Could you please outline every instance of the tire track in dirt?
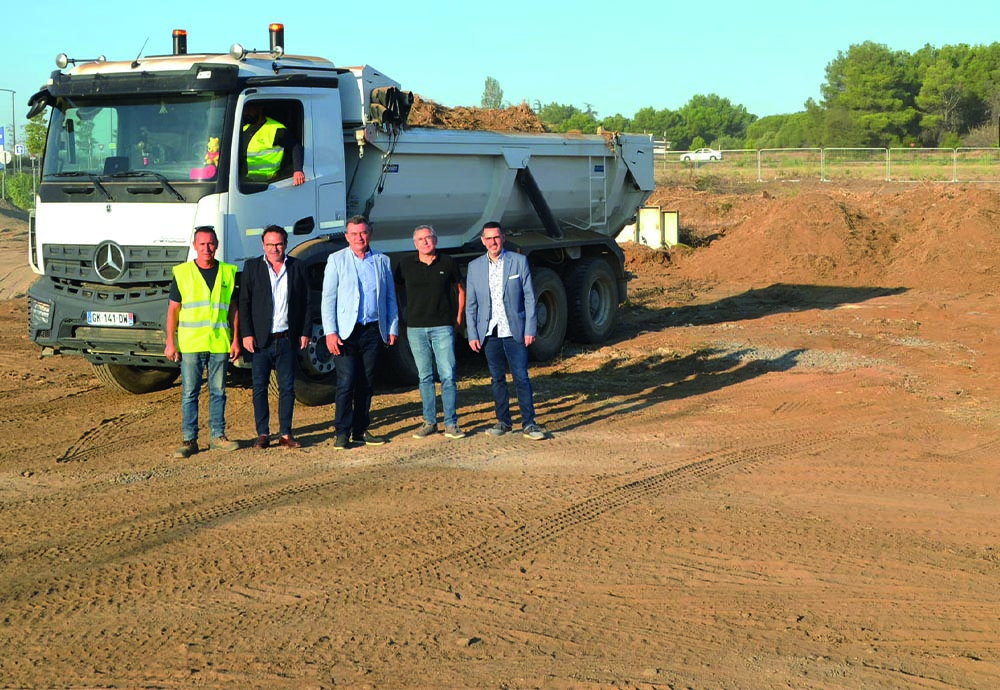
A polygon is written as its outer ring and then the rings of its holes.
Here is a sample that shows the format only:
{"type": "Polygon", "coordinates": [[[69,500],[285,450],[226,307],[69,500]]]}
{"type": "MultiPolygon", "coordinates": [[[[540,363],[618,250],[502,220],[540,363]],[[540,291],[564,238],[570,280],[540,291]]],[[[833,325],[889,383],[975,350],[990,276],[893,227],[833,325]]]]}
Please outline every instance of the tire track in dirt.
{"type": "Polygon", "coordinates": [[[812,452],[837,444],[838,438],[833,433],[817,437],[805,437],[762,446],[755,448],[708,454],[678,467],[648,469],[639,477],[552,514],[542,516],[521,525],[507,535],[425,563],[397,574],[331,593],[331,598],[345,604],[355,604],[381,599],[405,589],[410,585],[444,580],[451,569],[465,570],[491,567],[536,548],[570,530],[597,520],[607,513],[643,499],[680,490],[694,483],[712,478],[733,470],[750,471],[759,463],[776,461],[793,453],[812,452]]]}
{"type": "Polygon", "coordinates": [[[120,451],[133,446],[148,433],[148,429],[139,429],[134,433],[128,433],[129,428],[154,416],[163,416],[165,408],[169,405],[178,406],[180,398],[180,390],[172,390],[152,400],[143,399],[144,404],[138,404],[115,416],[101,420],[94,426],[82,433],[74,443],[56,458],[56,463],[85,462],[94,457],[120,451]]]}
{"type": "Polygon", "coordinates": [[[17,429],[29,425],[35,425],[41,420],[52,418],[57,420],[64,418],[67,412],[82,404],[78,399],[86,395],[86,406],[99,406],[114,395],[99,387],[89,387],[63,395],[54,396],[51,400],[41,402],[31,399],[22,405],[23,390],[19,389],[0,391],[0,405],[5,409],[1,428],[17,429]]]}
{"type": "MultiPolygon", "coordinates": [[[[756,464],[836,443],[837,435],[817,437],[800,437],[747,449],[714,452],[682,465],[646,467],[634,475],[622,475],[624,482],[604,493],[578,502],[556,513],[536,518],[476,546],[370,582],[335,592],[332,596],[345,602],[362,601],[430,579],[439,580],[446,568],[481,568],[535,547],[572,528],[594,521],[604,514],[645,497],[675,490],[737,468],[751,469],[756,464]]],[[[262,492],[146,521],[132,519],[125,529],[75,532],[32,545],[22,551],[4,551],[1,563],[8,568],[16,564],[29,572],[44,573],[42,581],[78,570],[81,564],[115,562],[117,553],[135,553],[229,518],[247,516],[294,501],[304,494],[322,494],[334,487],[339,491],[370,492],[370,471],[352,477],[335,476],[323,481],[293,482],[262,492]]],[[[10,602],[27,595],[30,586],[18,592],[8,591],[3,598],[10,602]]],[[[551,505],[563,499],[558,495],[539,496],[538,503],[551,505]]],[[[457,447],[447,455],[460,456],[461,450],[457,447]]],[[[435,449],[427,448],[428,458],[435,449]]],[[[374,470],[383,475],[385,468],[374,470]]]]}

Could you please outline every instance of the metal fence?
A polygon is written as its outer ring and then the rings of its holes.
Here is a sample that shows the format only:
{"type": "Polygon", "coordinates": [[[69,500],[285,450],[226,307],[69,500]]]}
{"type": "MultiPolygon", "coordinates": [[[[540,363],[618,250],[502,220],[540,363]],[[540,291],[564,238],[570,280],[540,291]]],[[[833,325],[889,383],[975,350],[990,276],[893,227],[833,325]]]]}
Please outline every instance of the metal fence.
{"type": "Polygon", "coordinates": [[[800,181],[808,179],[827,182],[871,181],[906,182],[965,182],[1000,183],[1000,148],[993,147],[931,148],[806,148],[723,150],[721,160],[684,162],[682,158],[689,151],[671,151],[656,147],[654,157],[658,181],[669,181],[675,176],[679,180],[692,175],[712,175],[743,182],[800,181]]]}

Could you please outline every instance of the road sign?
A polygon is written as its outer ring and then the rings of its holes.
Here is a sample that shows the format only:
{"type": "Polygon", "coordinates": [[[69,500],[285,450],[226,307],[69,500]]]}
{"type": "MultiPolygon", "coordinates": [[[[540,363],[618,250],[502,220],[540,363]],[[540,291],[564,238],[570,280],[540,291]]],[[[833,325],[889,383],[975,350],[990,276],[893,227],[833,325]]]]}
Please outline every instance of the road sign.
{"type": "Polygon", "coordinates": [[[12,159],[12,155],[9,151],[3,150],[0,154],[0,161],[5,165],[10,163],[12,159]]]}
{"type": "Polygon", "coordinates": [[[19,156],[23,156],[25,153],[25,146],[22,144],[16,144],[14,148],[15,152],[15,155],[19,156]]]}
{"type": "Polygon", "coordinates": [[[0,147],[4,146],[5,142],[4,137],[5,128],[4,127],[0,127],[0,147]]]}

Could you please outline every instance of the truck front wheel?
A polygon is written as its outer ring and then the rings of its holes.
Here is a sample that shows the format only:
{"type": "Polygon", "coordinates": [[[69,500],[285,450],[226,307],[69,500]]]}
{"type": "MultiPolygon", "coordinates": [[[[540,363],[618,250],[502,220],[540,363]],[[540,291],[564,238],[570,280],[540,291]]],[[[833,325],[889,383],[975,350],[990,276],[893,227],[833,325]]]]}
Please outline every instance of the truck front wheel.
{"type": "Polygon", "coordinates": [[[337,386],[336,382],[335,359],[326,346],[325,335],[321,324],[313,323],[308,346],[299,352],[296,364],[295,396],[297,401],[307,406],[319,406],[334,403],[337,386]]]}
{"type": "Polygon", "coordinates": [[[590,258],[581,261],[573,270],[568,281],[570,297],[570,310],[569,319],[571,337],[578,342],[595,344],[605,342],[613,330],[617,320],[619,303],[616,279],[609,265],[600,258],[590,258]]]}
{"type": "Polygon", "coordinates": [[[111,364],[101,364],[93,363],[92,367],[97,378],[106,387],[120,391],[135,394],[143,394],[163,390],[170,387],[180,375],[180,368],[158,368],[111,364]]]}
{"type": "Polygon", "coordinates": [[[532,273],[532,282],[536,300],[537,332],[536,339],[529,349],[530,356],[537,361],[548,361],[561,352],[567,328],[567,299],[565,287],[557,272],[547,268],[533,268],[532,273]]]}

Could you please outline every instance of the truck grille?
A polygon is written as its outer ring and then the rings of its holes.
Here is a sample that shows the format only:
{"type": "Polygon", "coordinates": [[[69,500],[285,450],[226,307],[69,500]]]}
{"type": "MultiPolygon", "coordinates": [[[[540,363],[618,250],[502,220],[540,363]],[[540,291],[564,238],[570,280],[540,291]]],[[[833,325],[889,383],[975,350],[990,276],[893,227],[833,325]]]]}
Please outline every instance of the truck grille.
{"type": "Polygon", "coordinates": [[[112,281],[107,281],[98,271],[98,267],[95,262],[100,245],[43,245],[43,257],[46,273],[55,279],[67,280],[73,283],[114,283],[120,285],[168,281],[172,278],[171,268],[187,259],[188,247],[140,246],[128,246],[120,247],[124,263],[119,277],[112,281]]]}

